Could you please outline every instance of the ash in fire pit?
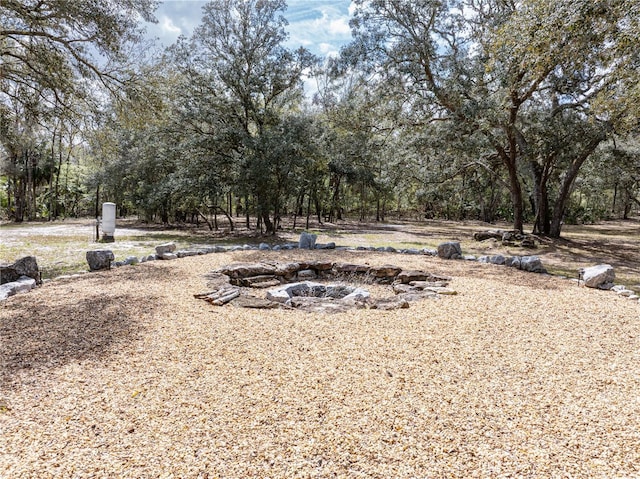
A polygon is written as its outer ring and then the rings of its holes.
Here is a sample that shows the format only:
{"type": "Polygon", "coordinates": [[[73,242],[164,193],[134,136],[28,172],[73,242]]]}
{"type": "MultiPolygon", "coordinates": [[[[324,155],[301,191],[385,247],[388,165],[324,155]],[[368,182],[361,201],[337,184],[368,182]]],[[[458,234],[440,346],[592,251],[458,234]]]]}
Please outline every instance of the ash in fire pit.
{"type": "Polygon", "coordinates": [[[354,306],[358,303],[363,303],[370,296],[369,292],[361,288],[342,285],[325,285],[308,281],[290,284],[267,291],[267,299],[275,302],[282,303],[288,306],[297,307],[303,307],[328,301],[340,301],[345,305],[354,306]]]}

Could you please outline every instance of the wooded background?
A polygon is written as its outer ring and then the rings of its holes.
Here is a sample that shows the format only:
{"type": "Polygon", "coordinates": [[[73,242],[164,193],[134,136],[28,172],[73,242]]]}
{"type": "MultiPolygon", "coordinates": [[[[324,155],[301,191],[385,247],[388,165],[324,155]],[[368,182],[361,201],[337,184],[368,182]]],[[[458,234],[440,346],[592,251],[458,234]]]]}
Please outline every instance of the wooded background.
{"type": "Polygon", "coordinates": [[[531,223],[535,233],[558,237],[564,224],[628,217],[638,211],[640,188],[639,106],[640,102],[640,10],[636,0],[457,0],[359,0],[352,20],[353,40],[337,58],[318,59],[305,49],[285,49],[286,3],[282,0],[215,0],[204,6],[202,22],[195,32],[163,51],[143,40],[140,19],[152,21],[157,2],[150,0],[4,0],[0,5],[0,216],[15,221],[99,215],[102,201],[115,201],[119,215],[136,215],[145,221],[172,222],[207,221],[211,228],[219,227],[214,217],[226,216],[225,227],[241,224],[274,234],[285,214],[331,222],[346,218],[383,221],[388,218],[510,220],[517,230],[531,223]],[[317,86],[305,95],[303,82],[317,86]]]}

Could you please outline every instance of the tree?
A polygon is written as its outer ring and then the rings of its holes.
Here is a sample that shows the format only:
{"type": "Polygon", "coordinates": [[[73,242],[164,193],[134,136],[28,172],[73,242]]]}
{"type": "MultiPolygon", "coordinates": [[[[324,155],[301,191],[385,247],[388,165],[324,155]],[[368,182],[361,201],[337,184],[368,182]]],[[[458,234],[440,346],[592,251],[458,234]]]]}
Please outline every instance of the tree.
{"type": "Polygon", "coordinates": [[[78,95],[87,87],[80,80],[97,80],[101,85],[113,89],[126,83],[122,68],[128,55],[127,47],[140,40],[139,20],[154,21],[152,13],[158,3],[154,0],[112,0],[101,2],[89,0],[3,0],[0,4],[0,103],[6,104],[8,97],[21,102],[17,91],[31,91],[37,96],[39,102],[64,104],[64,95],[73,92],[78,95]]]}
{"type": "MultiPolygon", "coordinates": [[[[596,126],[583,129],[587,135],[581,139],[582,148],[570,148],[552,157],[564,160],[553,164],[556,168],[563,164],[564,172],[557,177],[560,183],[547,233],[558,236],[566,203],[581,166],[622,119],[629,119],[629,103],[624,85],[632,86],[631,78],[637,79],[637,50],[630,48],[629,40],[638,29],[638,12],[628,1],[621,0],[614,2],[527,0],[513,2],[493,1],[435,1],[404,2],[392,0],[356,0],[358,7],[352,25],[357,40],[345,51],[345,58],[358,59],[360,66],[387,80],[385,86],[405,101],[407,115],[414,123],[445,122],[458,130],[464,139],[483,142],[484,157],[496,156],[506,170],[511,198],[514,228],[522,230],[525,217],[523,168],[529,158],[544,168],[544,159],[532,147],[538,139],[525,136],[537,130],[528,127],[535,121],[544,121],[548,124],[563,111],[573,111],[572,118],[596,126]],[[538,114],[541,107],[548,112],[544,119],[538,114]]],[[[536,208],[547,208],[537,192],[536,208]]]]}
{"type": "MultiPolygon", "coordinates": [[[[246,173],[245,196],[254,195],[258,208],[258,215],[268,232],[275,233],[275,225],[269,214],[278,210],[279,199],[272,194],[279,191],[278,178],[270,164],[272,158],[266,147],[273,148],[274,135],[269,130],[276,130],[286,123],[283,118],[294,112],[302,98],[302,77],[305,71],[313,65],[315,58],[304,48],[293,51],[284,48],[286,20],[281,14],[287,6],[283,0],[216,0],[205,5],[202,25],[195,30],[191,45],[194,56],[189,59],[189,64],[210,86],[206,88],[207,96],[214,102],[202,107],[215,108],[215,115],[209,115],[209,121],[224,124],[235,141],[232,149],[242,161],[241,171],[246,173]]],[[[284,135],[279,141],[287,142],[284,135]]]]}

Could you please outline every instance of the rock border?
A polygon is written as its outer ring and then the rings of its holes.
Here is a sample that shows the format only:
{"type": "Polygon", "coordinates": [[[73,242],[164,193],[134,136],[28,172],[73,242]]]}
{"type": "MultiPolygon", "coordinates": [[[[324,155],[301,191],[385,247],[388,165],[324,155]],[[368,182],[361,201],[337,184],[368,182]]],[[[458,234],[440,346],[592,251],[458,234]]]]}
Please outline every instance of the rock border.
{"type": "MultiPolygon", "coordinates": [[[[514,267],[523,271],[544,274],[549,274],[543,266],[539,256],[521,256],[505,257],[501,255],[481,256],[463,255],[460,246],[460,242],[452,241],[441,243],[437,250],[428,248],[416,248],[398,249],[390,246],[373,247],[369,246],[358,246],[354,247],[338,246],[333,242],[325,244],[315,243],[313,238],[307,238],[302,242],[306,249],[324,249],[342,251],[361,251],[433,256],[437,256],[446,259],[454,259],[514,267]]],[[[156,247],[156,253],[141,257],[131,256],[122,261],[110,261],[102,264],[100,268],[94,269],[90,263],[90,271],[97,271],[158,260],[171,260],[185,257],[215,253],[243,251],[285,251],[300,249],[300,242],[272,246],[263,242],[258,245],[208,246],[190,250],[176,250],[175,243],[165,243],[156,247]]],[[[640,302],[640,295],[623,285],[616,285],[610,279],[606,284],[594,286],[599,289],[610,290],[621,296],[640,302]]],[[[9,296],[26,290],[24,282],[19,285],[6,286],[0,294],[0,302],[9,296]]],[[[87,272],[81,272],[68,275],[62,275],[52,279],[41,281],[37,278],[35,286],[53,280],[74,279],[83,275],[87,272]]],[[[584,268],[577,271],[577,279],[568,279],[591,288],[591,283],[583,282],[584,272],[590,268],[584,268]]],[[[104,255],[113,254],[110,250],[87,250],[87,258],[95,256],[92,252],[99,252],[104,255]]],[[[602,266],[598,265],[593,268],[602,266]]]]}

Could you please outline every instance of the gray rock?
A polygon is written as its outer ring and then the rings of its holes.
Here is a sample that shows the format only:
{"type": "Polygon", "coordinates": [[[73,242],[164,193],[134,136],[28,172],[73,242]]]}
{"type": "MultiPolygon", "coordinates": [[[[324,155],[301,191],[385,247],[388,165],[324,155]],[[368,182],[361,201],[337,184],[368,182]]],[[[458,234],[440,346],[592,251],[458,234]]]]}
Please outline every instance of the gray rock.
{"type": "Polygon", "coordinates": [[[546,269],[543,267],[542,262],[540,258],[536,256],[524,256],[520,258],[520,269],[524,271],[535,273],[539,273],[543,274],[547,273],[546,269]]]}
{"type": "Polygon", "coordinates": [[[101,270],[110,269],[111,263],[115,258],[114,253],[110,250],[93,250],[86,252],[86,259],[89,265],[90,271],[97,271],[101,270]]]}
{"type": "Polygon", "coordinates": [[[36,287],[36,280],[27,276],[23,275],[15,281],[10,282],[0,285],[0,301],[19,293],[31,291],[32,289],[36,287]]]}
{"type": "Polygon", "coordinates": [[[472,255],[464,255],[463,258],[466,261],[476,261],[476,256],[472,255]]]}
{"type": "Polygon", "coordinates": [[[417,255],[422,254],[420,250],[414,248],[410,248],[410,249],[405,250],[405,254],[413,255],[417,255]]]}
{"type": "Polygon", "coordinates": [[[370,297],[370,293],[369,292],[365,290],[360,288],[356,288],[353,292],[341,299],[346,302],[352,302],[361,301],[365,300],[370,297]]]}
{"type": "Polygon", "coordinates": [[[520,269],[521,265],[521,258],[517,256],[513,257],[507,257],[505,261],[505,265],[509,267],[513,267],[517,269],[520,269]]]}
{"type": "Polygon", "coordinates": [[[359,273],[366,273],[370,268],[366,265],[355,264],[347,263],[336,263],[333,267],[336,273],[340,274],[359,273]]]}
{"type": "Polygon", "coordinates": [[[178,257],[176,254],[168,252],[158,256],[158,259],[165,260],[174,260],[178,258],[178,257]]]}
{"type": "Polygon", "coordinates": [[[433,256],[437,256],[438,254],[437,250],[427,248],[423,248],[425,249],[422,249],[422,253],[426,255],[433,256]]]}
{"type": "Polygon", "coordinates": [[[316,283],[306,282],[301,282],[299,283],[294,283],[267,291],[266,296],[268,300],[280,303],[285,303],[290,300],[294,296],[305,296],[313,285],[322,286],[316,283]]]}
{"type": "Polygon", "coordinates": [[[282,249],[280,245],[274,245],[272,249],[274,251],[280,251],[282,249]]]}
{"type": "Polygon", "coordinates": [[[505,265],[506,259],[504,256],[500,255],[493,255],[488,258],[488,262],[492,264],[499,265],[505,265]]]}
{"type": "Polygon", "coordinates": [[[155,247],[156,254],[159,258],[160,257],[166,253],[172,253],[176,250],[176,246],[175,243],[171,242],[159,245],[155,247]]]}
{"type": "Polygon", "coordinates": [[[459,242],[446,242],[438,245],[438,257],[445,259],[458,259],[462,257],[462,252],[461,247],[459,242]]]}
{"type": "Polygon", "coordinates": [[[179,258],[194,256],[198,255],[198,252],[196,251],[185,250],[181,250],[174,253],[179,258]]]}
{"type": "Polygon", "coordinates": [[[315,249],[321,249],[325,250],[330,249],[335,249],[336,247],[336,246],[335,242],[328,242],[330,243],[322,244],[317,244],[315,245],[315,249]]]}
{"type": "Polygon", "coordinates": [[[318,276],[317,275],[315,271],[311,269],[306,269],[298,271],[297,276],[298,280],[307,280],[314,279],[318,276]]]}
{"type": "Polygon", "coordinates": [[[274,274],[277,276],[283,276],[287,277],[295,273],[301,269],[301,265],[295,261],[290,263],[279,263],[275,266],[275,270],[274,274]]]}
{"type": "Polygon", "coordinates": [[[615,279],[615,275],[614,268],[610,265],[604,264],[594,266],[585,268],[582,271],[582,276],[585,286],[593,288],[609,289],[613,288],[613,282],[615,279]],[[602,288],[603,286],[611,284],[611,286],[607,288],[602,288]]]}
{"type": "Polygon", "coordinates": [[[125,264],[128,265],[134,265],[139,263],[140,261],[140,259],[138,257],[134,256],[128,256],[124,261],[125,264]]]}
{"type": "Polygon", "coordinates": [[[27,256],[16,261],[12,264],[0,265],[0,284],[3,284],[17,281],[20,277],[25,276],[32,278],[39,284],[41,281],[41,277],[35,256],[27,256]]]}
{"type": "Polygon", "coordinates": [[[234,263],[225,266],[216,272],[218,272],[235,279],[267,275],[275,275],[277,269],[274,265],[262,263],[234,263]]]}
{"type": "Polygon", "coordinates": [[[258,247],[258,249],[263,251],[270,250],[271,248],[268,244],[264,243],[260,243],[258,247]]]}
{"type": "Polygon", "coordinates": [[[397,252],[396,248],[389,246],[388,246],[384,248],[384,251],[390,253],[395,253],[397,252]]]}
{"type": "Polygon", "coordinates": [[[298,247],[301,249],[314,249],[316,243],[317,235],[305,232],[302,232],[299,239],[298,247]]]}

